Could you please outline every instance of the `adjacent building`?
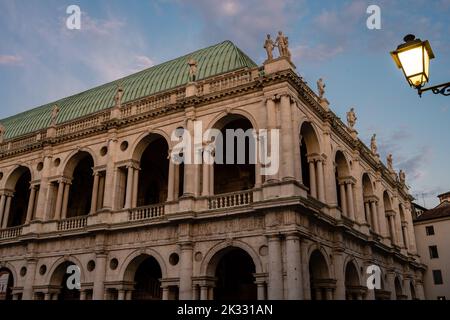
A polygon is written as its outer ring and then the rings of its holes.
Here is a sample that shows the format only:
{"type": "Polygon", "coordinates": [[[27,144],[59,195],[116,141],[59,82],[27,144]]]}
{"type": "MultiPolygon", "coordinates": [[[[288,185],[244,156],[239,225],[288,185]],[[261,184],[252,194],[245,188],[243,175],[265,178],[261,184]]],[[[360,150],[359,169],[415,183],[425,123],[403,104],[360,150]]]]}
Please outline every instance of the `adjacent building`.
{"type": "Polygon", "coordinates": [[[450,253],[449,249],[450,243],[450,192],[438,195],[440,202],[434,209],[422,211],[414,220],[414,226],[417,244],[417,250],[423,263],[427,265],[427,270],[424,275],[425,295],[427,299],[434,300],[446,300],[450,299],[450,253]]]}
{"type": "MultiPolygon", "coordinates": [[[[0,273],[2,297],[6,299],[203,299],[423,299],[423,266],[417,253],[411,210],[411,198],[403,179],[379,160],[374,140],[370,149],[357,137],[354,114],[346,125],[334,114],[324,96],[324,85],[318,96],[296,72],[285,43],[282,56],[258,65],[230,41],[225,41],[118,80],[2,120],[0,134],[0,273]],[[279,131],[280,140],[266,139],[268,151],[279,152],[280,170],[262,175],[268,164],[249,160],[237,164],[177,163],[172,159],[179,129],[193,135],[199,129],[224,133],[229,129],[279,131]],[[381,267],[381,287],[375,290],[366,289],[367,268],[373,265],[381,267]],[[66,285],[71,265],[79,268],[81,289],[71,289],[66,285]]],[[[247,153],[259,138],[251,134],[246,137],[245,149],[247,153]]],[[[207,143],[201,141],[191,156],[207,153],[207,143]]]]}

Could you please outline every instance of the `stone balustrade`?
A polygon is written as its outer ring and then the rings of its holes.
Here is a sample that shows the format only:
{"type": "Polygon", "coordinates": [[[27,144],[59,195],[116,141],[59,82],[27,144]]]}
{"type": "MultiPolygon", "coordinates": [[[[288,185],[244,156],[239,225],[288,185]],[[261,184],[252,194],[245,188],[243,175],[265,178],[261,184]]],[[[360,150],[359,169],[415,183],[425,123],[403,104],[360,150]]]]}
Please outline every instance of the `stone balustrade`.
{"type": "Polygon", "coordinates": [[[14,227],[1,230],[0,231],[0,240],[14,238],[20,236],[22,233],[22,226],[18,226],[20,227],[14,227]]]}
{"type": "Polygon", "coordinates": [[[87,222],[88,216],[82,216],[78,217],[75,217],[66,219],[59,221],[58,220],[57,230],[60,231],[79,229],[84,228],[87,224],[87,222]]]}
{"type": "Polygon", "coordinates": [[[158,205],[153,205],[135,208],[130,210],[128,220],[131,221],[136,221],[143,220],[152,219],[164,216],[164,204],[156,204],[158,205]]]}
{"type": "Polygon", "coordinates": [[[214,196],[209,199],[208,204],[209,209],[215,209],[230,208],[244,206],[251,204],[253,201],[253,191],[244,191],[242,192],[232,193],[214,196]]]}

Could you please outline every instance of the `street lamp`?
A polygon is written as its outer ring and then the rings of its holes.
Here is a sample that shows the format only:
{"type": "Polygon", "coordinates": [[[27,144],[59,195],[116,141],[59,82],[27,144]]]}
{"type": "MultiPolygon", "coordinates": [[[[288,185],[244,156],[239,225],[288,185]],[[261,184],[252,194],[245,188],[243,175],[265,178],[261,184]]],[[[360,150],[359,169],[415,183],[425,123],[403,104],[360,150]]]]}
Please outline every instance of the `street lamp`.
{"type": "Polygon", "coordinates": [[[416,88],[418,91],[419,96],[421,96],[423,92],[431,90],[435,94],[441,94],[446,96],[450,96],[450,82],[426,88],[423,87],[429,80],[429,61],[435,57],[430,45],[428,41],[422,41],[419,39],[415,39],[414,35],[410,34],[404,37],[405,43],[399,45],[395,51],[391,52],[391,55],[398,68],[401,68],[410,86],[416,88]]]}

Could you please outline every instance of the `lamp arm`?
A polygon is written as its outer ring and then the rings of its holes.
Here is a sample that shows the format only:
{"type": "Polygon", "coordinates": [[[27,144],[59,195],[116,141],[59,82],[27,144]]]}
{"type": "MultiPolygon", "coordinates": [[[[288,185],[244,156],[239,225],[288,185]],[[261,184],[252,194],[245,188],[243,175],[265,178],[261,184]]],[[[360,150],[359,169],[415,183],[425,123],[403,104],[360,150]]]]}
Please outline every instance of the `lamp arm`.
{"type": "Polygon", "coordinates": [[[419,96],[421,97],[422,93],[430,90],[435,94],[441,94],[445,96],[450,96],[450,82],[446,82],[448,83],[445,83],[429,87],[425,88],[419,87],[417,88],[419,96]]]}

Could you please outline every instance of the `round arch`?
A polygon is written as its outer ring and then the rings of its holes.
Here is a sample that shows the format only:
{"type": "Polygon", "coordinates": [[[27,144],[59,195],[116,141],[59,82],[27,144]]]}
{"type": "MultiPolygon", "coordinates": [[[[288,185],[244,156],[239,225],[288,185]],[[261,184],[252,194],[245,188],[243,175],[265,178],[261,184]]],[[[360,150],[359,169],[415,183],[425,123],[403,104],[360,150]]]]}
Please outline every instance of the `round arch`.
{"type": "Polygon", "coordinates": [[[22,164],[20,165],[15,165],[10,171],[7,177],[4,188],[10,190],[14,190],[15,187],[17,183],[20,178],[24,173],[29,172],[30,176],[30,181],[33,181],[34,177],[33,171],[32,168],[27,165],[22,164]]]}
{"type": "Polygon", "coordinates": [[[230,242],[225,241],[215,245],[206,253],[201,264],[200,269],[200,274],[207,276],[214,276],[217,265],[221,257],[227,253],[227,250],[231,250],[234,248],[238,248],[244,250],[252,259],[255,266],[255,273],[262,273],[263,271],[262,263],[259,256],[253,248],[249,245],[241,241],[234,240],[230,242]]]}
{"type": "Polygon", "coordinates": [[[132,252],[126,257],[121,266],[119,273],[119,279],[122,279],[124,281],[133,281],[135,271],[136,271],[140,263],[136,263],[139,262],[145,261],[144,260],[149,257],[153,257],[158,263],[161,269],[162,278],[167,278],[167,267],[162,256],[155,250],[150,248],[148,248],[144,250],[136,250],[132,252]]]}
{"type": "MultiPolygon", "coordinates": [[[[308,252],[307,257],[308,255],[308,261],[310,261],[311,257],[311,256],[315,251],[319,251],[325,260],[326,263],[328,267],[332,265],[329,255],[326,249],[322,246],[316,243],[312,243],[308,248],[308,252]]],[[[333,274],[329,273],[329,277],[333,276],[331,275],[333,274]]]]}
{"type": "Polygon", "coordinates": [[[259,128],[259,127],[256,120],[251,113],[241,109],[234,109],[228,113],[226,112],[222,112],[217,115],[211,120],[209,122],[207,126],[205,127],[203,132],[205,132],[209,129],[220,129],[227,124],[226,118],[231,117],[239,118],[243,118],[247,120],[251,123],[252,128],[258,132],[259,128]]]}
{"type": "Polygon", "coordinates": [[[339,149],[335,151],[335,153],[333,158],[335,163],[337,173],[339,178],[347,177],[350,176],[350,165],[348,160],[344,152],[339,149]]]}
{"type": "Polygon", "coordinates": [[[363,195],[366,196],[370,196],[374,195],[373,183],[372,180],[367,172],[364,172],[362,175],[361,179],[363,187],[363,195]]]}
{"type": "Polygon", "coordinates": [[[132,152],[131,157],[134,160],[139,162],[143,154],[148,146],[154,141],[161,138],[165,141],[169,149],[173,146],[169,135],[165,131],[158,129],[153,129],[153,130],[145,132],[139,135],[134,142],[131,148],[132,152]]]}
{"type": "Polygon", "coordinates": [[[61,257],[52,263],[52,265],[47,273],[45,283],[52,284],[52,279],[57,269],[65,264],[73,264],[79,267],[80,269],[80,279],[81,283],[85,283],[85,272],[82,264],[80,260],[77,258],[73,256],[68,256],[70,257],[61,257]]]}
{"type": "Polygon", "coordinates": [[[317,133],[317,131],[314,127],[314,123],[310,122],[309,120],[305,120],[300,124],[299,129],[300,141],[304,140],[308,154],[316,153],[317,154],[321,154],[321,145],[319,137],[317,133]]]}
{"type": "Polygon", "coordinates": [[[13,280],[14,284],[16,284],[18,280],[17,272],[16,271],[15,266],[8,262],[3,262],[1,263],[0,264],[0,269],[6,269],[11,273],[13,280]]]}
{"type": "Polygon", "coordinates": [[[95,166],[97,162],[97,159],[95,154],[90,148],[86,147],[82,148],[80,148],[70,153],[66,158],[62,166],[63,170],[62,175],[66,177],[72,177],[75,169],[78,163],[86,157],[89,156],[91,157],[94,165],[92,166],[95,166]]]}

